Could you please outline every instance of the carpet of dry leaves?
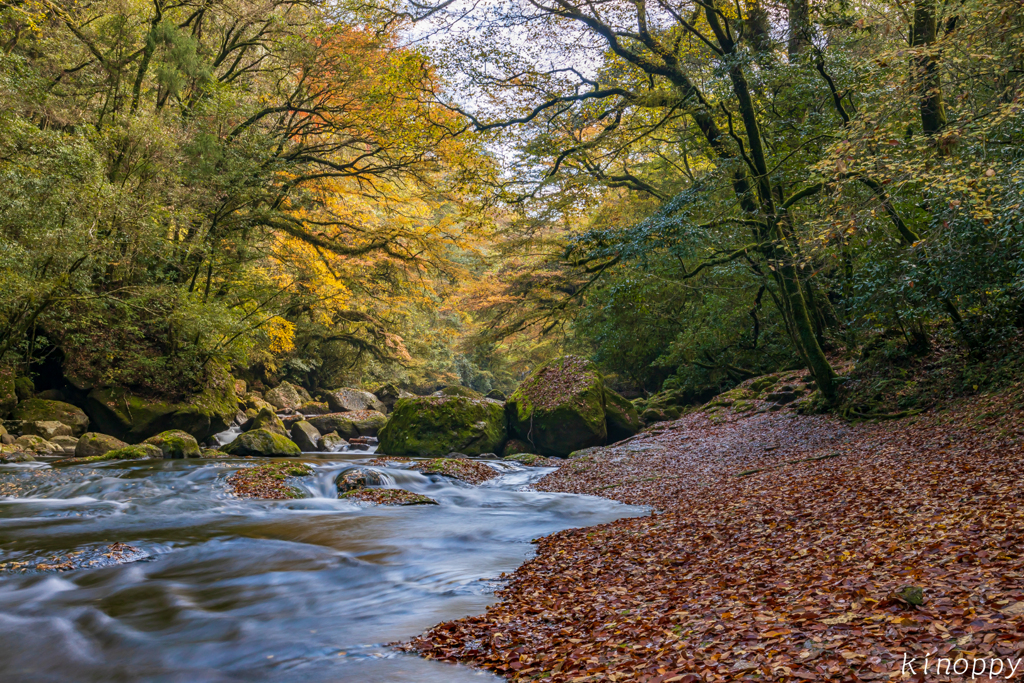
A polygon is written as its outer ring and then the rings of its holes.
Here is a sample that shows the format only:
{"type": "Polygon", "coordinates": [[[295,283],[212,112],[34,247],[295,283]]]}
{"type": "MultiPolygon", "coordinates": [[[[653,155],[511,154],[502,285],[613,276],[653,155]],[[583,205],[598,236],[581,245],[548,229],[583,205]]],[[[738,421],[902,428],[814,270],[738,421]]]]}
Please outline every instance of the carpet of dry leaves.
{"type": "MultiPolygon", "coordinates": [[[[1024,657],[1024,494],[1020,485],[1024,462],[1024,424],[1019,396],[976,397],[909,420],[853,424],[828,416],[803,416],[790,412],[693,414],[629,441],[589,452],[544,479],[538,489],[599,495],[656,509],[651,516],[558,533],[539,541],[537,557],[516,570],[498,602],[483,615],[441,624],[406,646],[428,657],[491,669],[515,681],[635,681],[642,683],[733,681],[901,681],[904,657],[1024,657]],[[895,595],[906,586],[922,587],[926,601],[918,608],[895,595]]],[[[967,680],[929,674],[927,680],[967,680]]]]}

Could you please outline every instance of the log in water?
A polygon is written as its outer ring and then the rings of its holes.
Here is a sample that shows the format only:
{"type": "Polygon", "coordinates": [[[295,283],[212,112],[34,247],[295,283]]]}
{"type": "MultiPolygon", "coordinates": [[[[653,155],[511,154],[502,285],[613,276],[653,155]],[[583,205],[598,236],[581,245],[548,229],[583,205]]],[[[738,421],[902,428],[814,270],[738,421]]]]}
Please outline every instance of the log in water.
{"type": "Polygon", "coordinates": [[[645,512],[598,498],[530,491],[525,487],[551,470],[492,464],[507,471],[480,487],[394,468],[383,469],[399,487],[434,498],[440,504],[402,507],[370,506],[338,499],[333,482],[339,470],[368,459],[370,453],[353,453],[301,458],[316,468],[313,477],[296,480],[310,497],[286,501],[241,500],[226,493],[225,478],[254,460],[169,460],[53,468],[35,463],[0,467],[0,527],[0,681],[37,683],[74,681],[245,682],[258,681],[456,683],[500,680],[489,674],[397,653],[386,644],[412,637],[439,621],[485,611],[502,573],[513,570],[533,553],[529,540],[562,529],[601,523],[645,512]]]}

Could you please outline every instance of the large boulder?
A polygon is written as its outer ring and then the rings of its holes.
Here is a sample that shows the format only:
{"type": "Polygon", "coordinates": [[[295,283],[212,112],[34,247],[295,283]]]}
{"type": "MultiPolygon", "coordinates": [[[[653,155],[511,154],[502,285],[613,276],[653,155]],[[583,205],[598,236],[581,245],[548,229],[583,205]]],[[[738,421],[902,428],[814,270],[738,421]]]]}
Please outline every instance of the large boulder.
{"type": "Polygon", "coordinates": [[[631,402],[609,388],[605,387],[605,407],[608,438],[609,442],[616,442],[634,435],[642,428],[643,424],[635,407],[631,402]]]}
{"type": "Polygon", "coordinates": [[[261,410],[265,408],[275,412],[276,408],[266,401],[265,401],[261,395],[255,392],[248,392],[241,397],[240,402],[244,405],[247,410],[250,409],[257,411],[261,410]]]}
{"type": "Polygon", "coordinates": [[[112,436],[94,432],[87,432],[80,437],[75,448],[75,457],[81,458],[102,455],[107,452],[128,446],[128,444],[112,436]]]}
{"type": "Polygon", "coordinates": [[[502,405],[495,401],[454,396],[407,398],[398,401],[386,426],[380,431],[378,452],[388,455],[401,456],[442,456],[454,451],[470,455],[500,452],[507,437],[506,422],[502,405]]]}
{"type": "Polygon", "coordinates": [[[311,424],[307,421],[301,420],[292,425],[291,430],[291,439],[304,452],[312,452],[320,450],[319,444],[322,437],[319,431],[311,424]]]}
{"type": "Polygon", "coordinates": [[[130,442],[138,442],[169,430],[184,430],[200,442],[230,427],[238,411],[238,402],[230,376],[218,374],[203,391],[183,400],[174,401],[136,396],[122,388],[99,388],[91,390],[84,403],[85,410],[97,430],[130,442]]]}
{"type": "Polygon", "coordinates": [[[374,394],[387,408],[390,412],[397,401],[403,398],[414,398],[415,395],[393,384],[386,384],[375,391],[374,394]]]}
{"type": "Polygon", "coordinates": [[[388,407],[374,394],[369,392],[350,388],[339,388],[323,394],[332,413],[342,412],[372,410],[384,414],[388,413],[388,407]]]}
{"type": "Polygon", "coordinates": [[[50,441],[59,436],[72,436],[73,431],[71,427],[61,422],[55,421],[39,421],[37,422],[24,422],[22,425],[22,434],[27,435],[36,435],[50,441]]]}
{"type": "Polygon", "coordinates": [[[164,459],[172,459],[201,457],[201,449],[195,438],[189,433],[179,430],[170,430],[146,439],[143,443],[157,446],[162,451],[164,459]]]}
{"type": "Polygon", "coordinates": [[[264,429],[286,437],[288,436],[288,431],[280,417],[271,409],[264,408],[260,410],[249,426],[247,431],[252,430],[264,429]]]}
{"type": "Polygon", "coordinates": [[[219,450],[230,455],[241,456],[294,456],[302,454],[300,448],[288,438],[264,429],[247,431],[219,450]]]}
{"type": "Polygon", "coordinates": [[[300,386],[294,385],[286,381],[278,386],[265,392],[264,397],[266,401],[279,410],[286,410],[291,411],[299,409],[303,404],[311,401],[312,399],[306,390],[300,386]]]}
{"type": "Polygon", "coordinates": [[[605,408],[603,378],[591,362],[576,356],[566,356],[535,371],[513,393],[505,404],[511,430],[515,437],[533,444],[539,455],[564,457],[575,450],[605,444],[608,435],[605,408]]]}
{"type": "Polygon", "coordinates": [[[47,400],[34,398],[18,403],[13,410],[13,418],[27,423],[34,422],[48,422],[55,421],[69,426],[73,435],[78,436],[84,433],[89,425],[90,421],[85,412],[76,406],[58,401],[47,400]]]}
{"type": "Polygon", "coordinates": [[[388,421],[387,417],[378,411],[370,410],[354,411],[315,416],[310,416],[308,420],[321,434],[336,432],[342,437],[346,439],[358,436],[376,436],[388,421]]]}

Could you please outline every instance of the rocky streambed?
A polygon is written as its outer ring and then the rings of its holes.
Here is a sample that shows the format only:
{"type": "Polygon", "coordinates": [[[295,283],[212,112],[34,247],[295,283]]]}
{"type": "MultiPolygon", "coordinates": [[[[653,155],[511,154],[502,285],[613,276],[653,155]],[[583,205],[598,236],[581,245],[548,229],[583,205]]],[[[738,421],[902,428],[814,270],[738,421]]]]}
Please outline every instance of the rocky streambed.
{"type": "Polygon", "coordinates": [[[365,683],[400,681],[454,683],[497,679],[488,674],[396,653],[387,643],[410,638],[442,620],[483,612],[505,573],[533,554],[532,539],[561,529],[592,525],[643,513],[643,509],[586,496],[532,491],[528,486],[552,470],[485,460],[497,475],[476,485],[457,480],[428,460],[373,461],[373,449],[284,459],[200,458],[83,462],[54,467],[43,461],[0,465],[0,679],[7,681],[358,681],[365,683]],[[276,500],[240,497],[229,483],[236,474],[268,462],[281,462],[283,482],[299,493],[276,500]],[[344,496],[335,481],[355,464],[370,475],[366,491],[406,491],[385,497],[424,497],[437,504],[377,505],[373,496],[344,496]]]}

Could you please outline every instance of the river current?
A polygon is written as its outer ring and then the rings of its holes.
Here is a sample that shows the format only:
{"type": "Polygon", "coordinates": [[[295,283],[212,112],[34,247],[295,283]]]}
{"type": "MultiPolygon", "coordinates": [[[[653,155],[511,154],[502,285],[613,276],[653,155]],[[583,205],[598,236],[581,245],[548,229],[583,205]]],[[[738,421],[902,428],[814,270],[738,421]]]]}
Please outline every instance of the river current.
{"type": "Polygon", "coordinates": [[[0,682],[16,683],[145,681],[149,682],[476,683],[501,680],[493,675],[396,652],[387,644],[411,638],[440,621],[483,612],[501,583],[500,574],[511,571],[532,555],[531,539],[563,529],[603,523],[645,511],[594,497],[536,492],[528,487],[551,470],[491,463],[504,474],[478,487],[396,468],[379,468],[399,487],[431,497],[440,504],[402,507],[372,506],[338,499],[333,479],[343,468],[366,461],[372,453],[352,452],[303,456],[315,469],[314,476],[295,480],[309,497],[286,501],[240,500],[227,493],[224,480],[236,469],[254,464],[252,460],[168,460],[52,468],[40,463],[0,466],[0,682]],[[111,544],[129,544],[131,562],[114,564],[111,544]],[[52,570],[70,557],[90,568],[52,570]]]}

